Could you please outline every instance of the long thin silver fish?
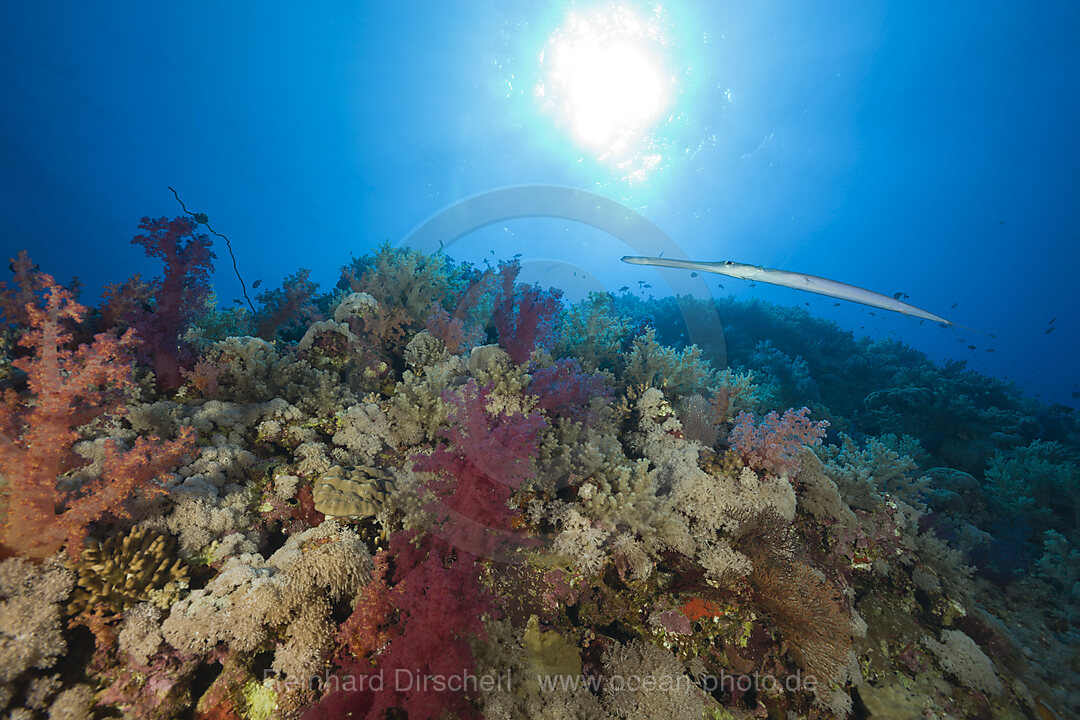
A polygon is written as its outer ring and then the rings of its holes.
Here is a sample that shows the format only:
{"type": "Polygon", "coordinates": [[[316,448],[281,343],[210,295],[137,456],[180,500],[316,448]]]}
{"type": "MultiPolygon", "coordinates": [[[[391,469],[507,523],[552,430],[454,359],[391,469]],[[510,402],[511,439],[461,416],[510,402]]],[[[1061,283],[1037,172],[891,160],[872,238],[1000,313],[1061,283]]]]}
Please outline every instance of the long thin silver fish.
{"type": "Polygon", "coordinates": [[[947,325],[956,325],[949,320],[895,298],[852,285],[812,275],[762,267],[730,261],[709,262],[638,256],[623,256],[622,261],[631,264],[657,266],[720,274],[741,279],[772,284],[850,301],[947,325]]]}

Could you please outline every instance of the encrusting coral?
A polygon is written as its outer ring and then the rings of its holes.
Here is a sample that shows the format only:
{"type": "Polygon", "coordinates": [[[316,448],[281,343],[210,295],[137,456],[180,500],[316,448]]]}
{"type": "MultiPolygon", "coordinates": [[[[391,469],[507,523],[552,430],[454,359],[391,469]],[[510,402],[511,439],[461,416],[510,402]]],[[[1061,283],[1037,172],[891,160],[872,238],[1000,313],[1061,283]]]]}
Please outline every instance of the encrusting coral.
{"type": "Polygon", "coordinates": [[[316,510],[328,516],[364,518],[376,516],[385,502],[388,492],[392,492],[394,487],[393,479],[389,474],[374,468],[365,466],[349,467],[335,466],[314,481],[314,502],[316,510]]]}
{"type": "Polygon", "coordinates": [[[356,718],[708,718],[1063,717],[1080,712],[1075,670],[1080,542],[1074,504],[1046,507],[1075,477],[1080,425],[953,366],[937,367],[898,343],[859,341],[801,312],[724,300],[706,308],[691,298],[653,299],[598,293],[568,307],[559,291],[521,284],[517,261],[481,268],[389,245],[349,263],[334,291],[321,294],[305,270],[259,296],[260,312],[218,310],[208,292],[209,246],[187,222],[145,221],[139,244],[167,260],[163,280],[118,282],[95,314],[22,255],[12,261],[15,283],[0,286],[1,550],[22,556],[0,562],[0,704],[13,717],[86,717],[91,703],[108,716],[237,720],[356,718]],[[726,341],[686,345],[682,312],[722,312],[726,341]],[[156,360],[139,341],[152,330],[168,352],[156,360]],[[1058,430],[1045,439],[1033,435],[1040,422],[1058,430]],[[984,435],[964,442],[965,422],[984,435]],[[1017,518],[1000,517],[1014,497],[1017,518]]]}

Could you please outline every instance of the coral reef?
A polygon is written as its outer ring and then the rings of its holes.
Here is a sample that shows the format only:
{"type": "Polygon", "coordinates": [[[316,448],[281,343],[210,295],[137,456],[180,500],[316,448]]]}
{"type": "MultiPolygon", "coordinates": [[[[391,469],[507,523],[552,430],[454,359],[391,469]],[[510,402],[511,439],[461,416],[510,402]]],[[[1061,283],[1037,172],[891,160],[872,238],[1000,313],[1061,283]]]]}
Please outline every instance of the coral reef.
{"type": "Polygon", "coordinates": [[[1076,418],[954,364],[938,366],[899,343],[860,340],[804,313],[764,305],[595,293],[569,306],[558,290],[520,284],[517,261],[481,268],[389,245],[349,262],[336,289],[322,293],[303,269],[258,297],[261,311],[217,310],[206,282],[211,248],[187,221],[146,220],[136,241],[167,262],[162,280],[117,282],[94,314],[22,254],[12,261],[13,282],[1,285],[0,503],[0,567],[0,706],[10,716],[260,720],[310,718],[752,718],[1060,718],[1080,715],[1080,551],[1076,497],[1080,433],[1076,418]],[[720,313],[728,343],[709,336],[690,346],[683,312],[720,313]]]}

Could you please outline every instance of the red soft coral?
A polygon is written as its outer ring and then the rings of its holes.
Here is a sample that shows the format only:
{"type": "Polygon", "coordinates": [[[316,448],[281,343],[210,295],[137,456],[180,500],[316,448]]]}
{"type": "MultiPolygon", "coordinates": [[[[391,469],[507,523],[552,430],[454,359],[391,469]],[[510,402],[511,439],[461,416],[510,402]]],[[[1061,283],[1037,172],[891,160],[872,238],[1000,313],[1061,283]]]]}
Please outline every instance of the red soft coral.
{"type": "Polygon", "coordinates": [[[349,673],[340,691],[331,693],[304,715],[305,720],[363,716],[371,720],[381,720],[391,708],[404,711],[411,720],[436,720],[442,717],[473,718],[478,716],[474,701],[476,666],[470,640],[487,636],[482,617],[496,612],[491,598],[480,582],[481,566],[474,555],[451,547],[431,534],[418,540],[412,532],[397,532],[390,536],[390,556],[394,557],[393,587],[388,591],[376,588],[375,594],[387,596],[378,602],[376,624],[382,622],[389,607],[397,610],[392,627],[369,634],[368,641],[391,637],[387,646],[374,657],[375,669],[346,662],[342,669],[349,673]]]}
{"type": "Polygon", "coordinates": [[[803,446],[817,444],[824,438],[828,421],[809,421],[809,409],[805,407],[798,410],[787,409],[781,417],[774,411],[769,413],[759,425],[755,425],[754,416],[746,412],[740,412],[728,438],[732,448],[740,457],[744,464],[753,469],[776,474],[793,474],[798,468],[797,451],[803,446]]]}
{"type": "Polygon", "coordinates": [[[256,299],[262,306],[256,318],[256,331],[259,337],[265,340],[274,340],[280,334],[294,340],[299,338],[310,324],[324,319],[313,301],[319,285],[310,280],[310,269],[304,268],[284,278],[281,288],[266,291],[257,295],[256,299]]]}
{"type": "Polygon", "coordinates": [[[487,410],[491,389],[477,387],[475,381],[471,381],[457,394],[447,391],[443,397],[451,406],[450,424],[441,431],[446,441],[429,454],[417,456],[416,469],[433,473],[428,485],[438,499],[427,508],[436,515],[435,531],[454,545],[479,556],[490,557],[505,550],[507,542],[515,545],[526,541],[515,529],[512,520],[517,514],[508,504],[513,492],[533,476],[532,459],[537,453],[539,434],[546,422],[540,413],[491,413],[487,410]]]}
{"type": "Polygon", "coordinates": [[[381,550],[374,556],[374,571],[372,579],[363,589],[354,606],[352,613],[340,627],[337,639],[343,664],[362,659],[381,649],[389,642],[393,635],[388,627],[394,607],[388,582],[389,570],[389,557],[387,551],[381,550]]]}
{"type": "Polygon", "coordinates": [[[521,364],[527,361],[534,349],[548,349],[555,336],[556,325],[561,305],[561,291],[555,289],[543,290],[536,286],[516,285],[515,280],[521,268],[518,262],[500,263],[500,270],[502,285],[495,301],[493,318],[498,334],[499,345],[507,351],[515,363],[521,364]]]}
{"type": "Polygon", "coordinates": [[[131,243],[143,246],[148,257],[160,257],[166,265],[163,277],[153,282],[155,311],[135,314],[130,320],[145,343],[142,360],[152,363],[158,390],[176,390],[182,383],[180,369],[192,359],[181,335],[196,313],[203,308],[210,293],[210,274],[213,270],[213,254],[208,236],[195,233],[195,223],[189,218],[179,217],[172,220],[143,218],[139,226],[146,234],[135,235],[131,243]]]}
{"type": "Polygon", "coordinates": [[[57,487],[58,477],[83,463],[71,448],[78,437],[77,428],[105,414],[119,410],[120,393],[132,385],[128,351],[138,341],[132,329],[119,338],[109,332],[95,336],[92,344],[68,349],[71,337],[64,324],[79,324],[87,310],[48,275],[41,276],[47,300],[44,307],[29,302],[26,307],[29,326],[19,343],[34,354],[15,361],[15,365],[26,373],[30,399],[21,398],[9,389],[0,410],[0,472],[8,481],[2,492],[7,512],[0,529],[0,543],[5,553],[17,553],[41,560],[68,543],[69,551],[78,555],[90,523],[108,512],[123,516],[122,503],[137,489],[175,464],[194,442],[189,431],[176,441],[163,443],[139,438],[132,449],[124,453],[111,442],[107,444],[104,464],[99,478],[84,485],[76,494],[66,494],[57,487]]]}
{"type": "Polygon", "coordinates": [[[558,361],[552,366],[535,371],[532,375],[528,393],[538,396],[538,407],[557,416],[582,421],[588,417],[589,403],[594,397],[607,401],[613,399],[613,391],[607,386],[601,373],[585,374],[576,358],[565,358],[558,361]]]}

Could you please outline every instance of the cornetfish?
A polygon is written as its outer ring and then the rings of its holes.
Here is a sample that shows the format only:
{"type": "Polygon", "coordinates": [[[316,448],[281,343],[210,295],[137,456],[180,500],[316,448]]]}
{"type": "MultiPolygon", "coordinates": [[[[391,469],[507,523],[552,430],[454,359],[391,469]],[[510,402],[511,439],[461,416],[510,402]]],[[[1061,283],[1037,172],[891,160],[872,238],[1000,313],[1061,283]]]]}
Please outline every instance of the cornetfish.
{"type": "Polygon", "coordinates": [[[895,298],[852,285],[817,276],[729,261],[706,262],[642,256],[623,256],[622,261],[631,264],[657,266],[720,274],[741,279],[772,284],[850,301],[947,325],[955,325],[951,321],[895,298]]]}

